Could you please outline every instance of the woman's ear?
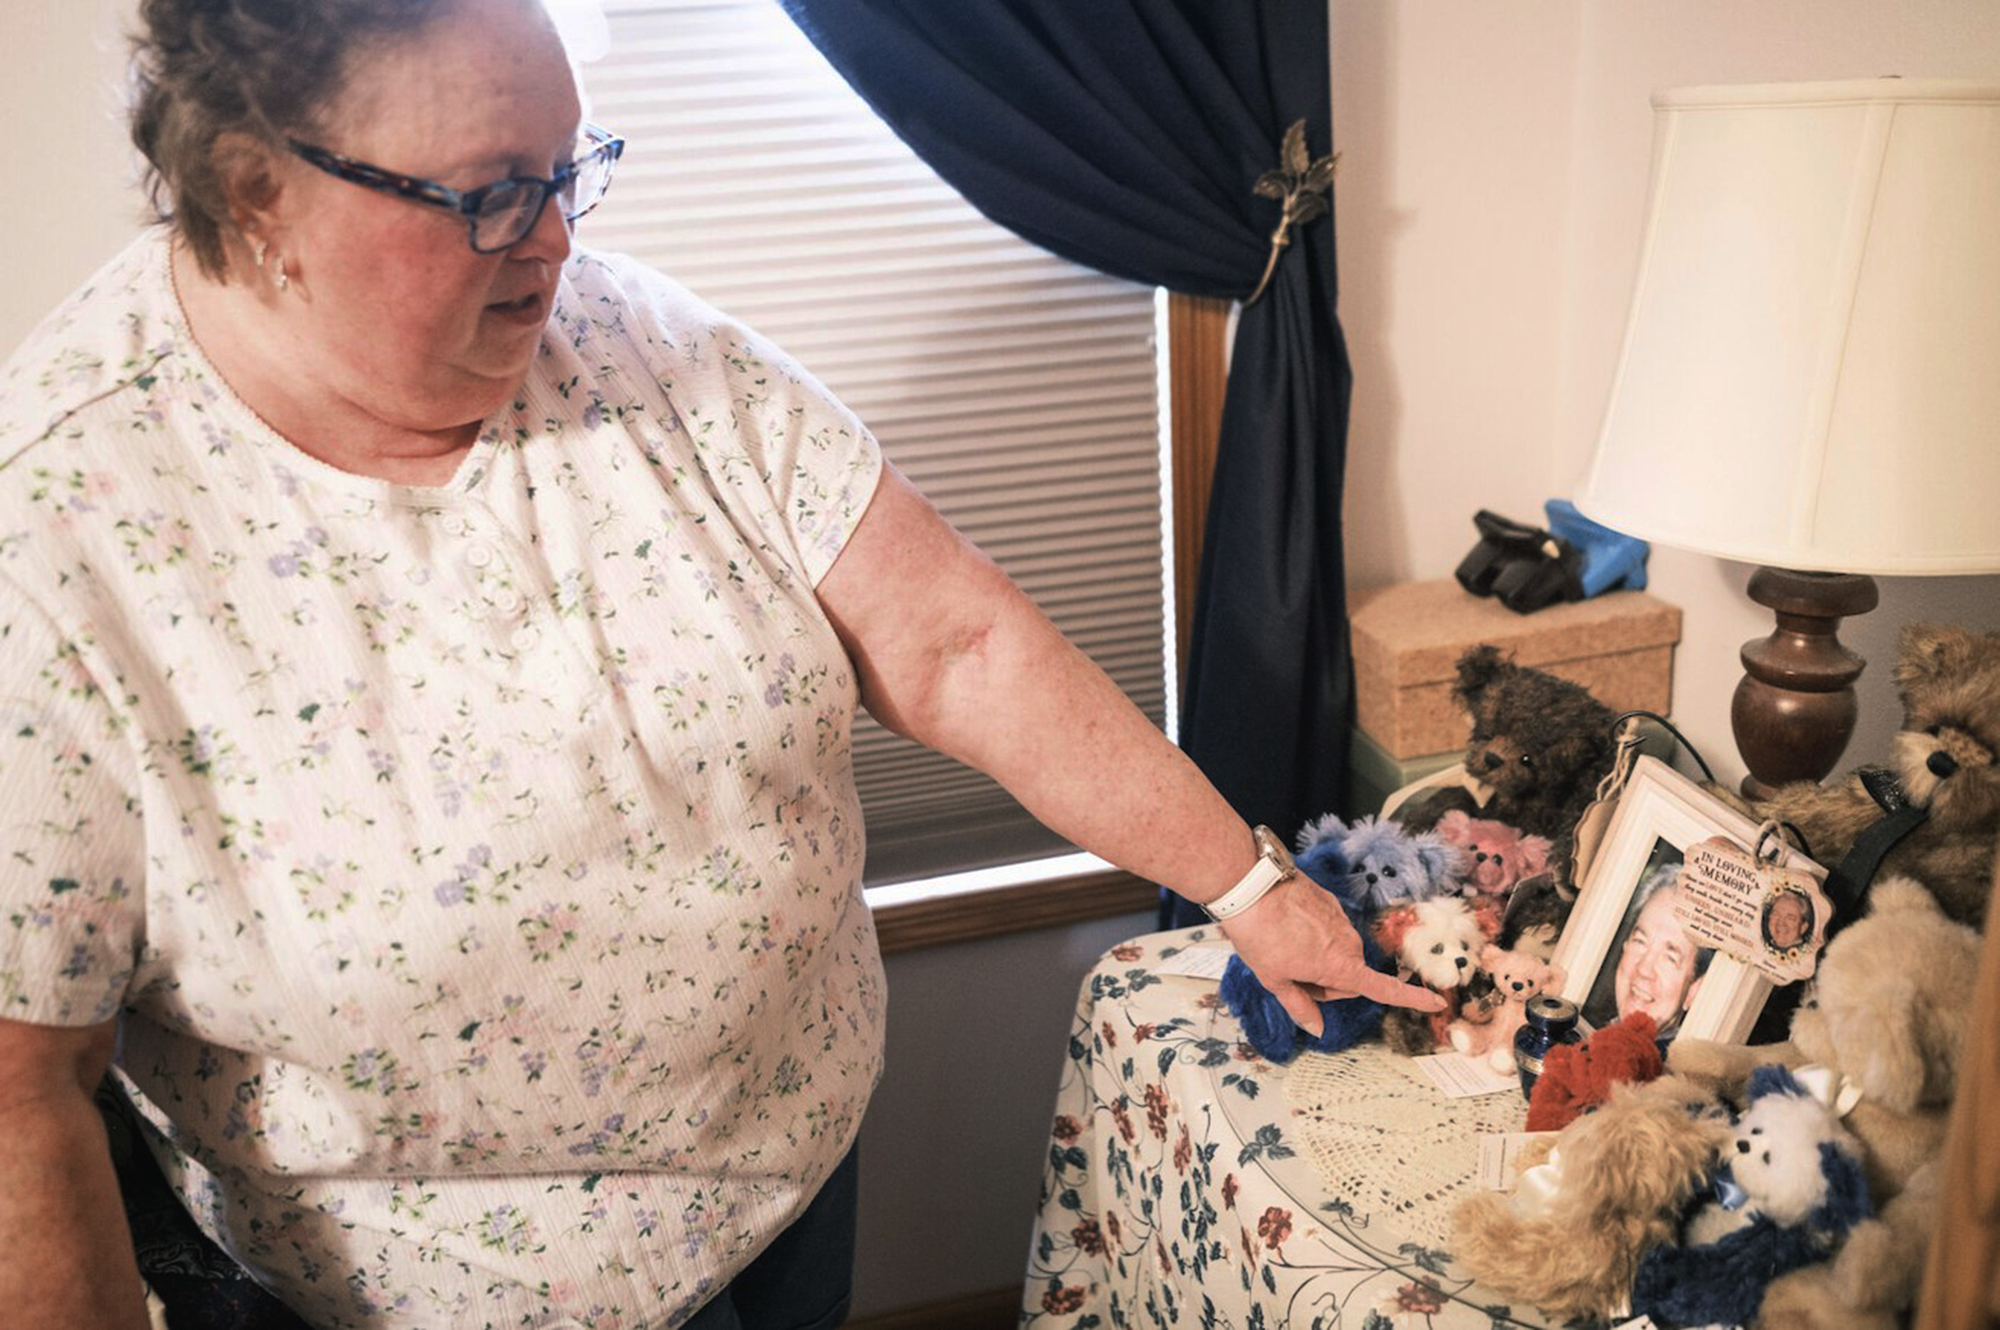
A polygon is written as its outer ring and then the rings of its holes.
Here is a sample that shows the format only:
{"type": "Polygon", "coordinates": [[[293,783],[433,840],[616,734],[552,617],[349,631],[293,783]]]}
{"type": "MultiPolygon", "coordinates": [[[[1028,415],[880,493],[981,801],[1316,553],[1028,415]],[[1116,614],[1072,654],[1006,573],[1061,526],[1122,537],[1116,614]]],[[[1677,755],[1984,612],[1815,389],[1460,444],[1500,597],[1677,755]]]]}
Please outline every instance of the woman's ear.
{"type": "Polygon", "coordinates": [[[238,131],[219,135],[213,150],[213,165],[226,205],[235,238],[251,248],[253,258],[259,243],[282,250],[283,214],[282,165],[269,145],[254,136],[238,131]]]}

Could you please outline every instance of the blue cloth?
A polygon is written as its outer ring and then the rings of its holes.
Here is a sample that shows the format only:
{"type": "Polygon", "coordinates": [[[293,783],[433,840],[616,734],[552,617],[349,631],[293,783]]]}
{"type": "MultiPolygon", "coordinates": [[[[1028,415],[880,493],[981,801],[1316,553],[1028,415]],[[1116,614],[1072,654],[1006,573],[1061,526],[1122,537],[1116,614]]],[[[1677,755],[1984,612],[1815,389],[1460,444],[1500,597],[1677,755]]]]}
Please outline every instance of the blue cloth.
{"type": "MultiPolygon", "coordinates": [[[[1245,299],[1263,275],[1282,205],[1252,191],[1260,175],[1276,168],[1286,128],[1301,120],[1312,157],[1331,151],[1327,5],[1321,0],[980,0],[783,0],[784,7],[842,75],[926,162],[991,219],[1059,255],[1122,278],[1201,296],[1245,299]]],[[[1351,370],[1336,311],[1335,237],[1329,213],[1293,229],[1268,291],[1242,312],[1234,344],[1193,614],[1180,743],[1240,815],[1289,837],[1312,817],[1343,802],[1353,691],[1340,520],[1351,370]]],[[[1193,904],[1168,897],[1163,927],[1203,921],[1193,904]]]]}
{"type": "Polygon", "coordinates": [[[1544,506],[1550,533],[1574,548],[1580,556],[1575,573],[1583,599],[1614,589],[1640,590],[1646,586],[1647,543],[1611,530],[1581,514],[1568,499],[1549,499],[1544,506]]]}

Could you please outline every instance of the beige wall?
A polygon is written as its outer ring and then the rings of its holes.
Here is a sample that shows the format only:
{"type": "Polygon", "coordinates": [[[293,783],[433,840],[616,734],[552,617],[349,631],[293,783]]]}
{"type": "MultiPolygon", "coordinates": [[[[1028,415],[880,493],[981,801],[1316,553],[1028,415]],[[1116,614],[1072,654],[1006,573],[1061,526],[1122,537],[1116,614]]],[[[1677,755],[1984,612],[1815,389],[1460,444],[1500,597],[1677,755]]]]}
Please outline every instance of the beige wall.
{"type": "Polygon", "coordinates": [[[126,16],[136,11],[136,0],[4,0],[0,5],[0,180],[7,181],[8,200],[0,221],[0,248],[8,257],[4,294],[0,294],[0,359],[10,352],[44,314],[93,272],[134,231],[141,208],[123,125],[117,110],[125,62],[122,34],[126,16]]]}
{"type": "MultiPolygon", "coordinates": [[[[1356,402],[1349,445],[1348,558],[1353,587],[1447,575],[1472,542],[1471,513],[1481,506],[1537,522],[1546,497],[1569,495],[1592,449],[1621,337],[1642,219],[1651,138],[1650,92],[1669,85],[1902,75],[2000,80],[2000,6],[1984,0],[1507,0],[1489,3],[1343,0],[1331,6],[1343,320],[1355,358],[1356,402]]],[[[1656,549],[1652,589],[1686,611],[1673,712],[1721,775],[1741,775],[1726,719],[1742,641],[1769,632],[1769,616],[1741,597],[1750,567],[1656,549]]],[[[1843,638],[1874,663],[1861,682],[1863,718],[1846,762],[1880,759],[1899,717],[1887,670],[1901,624],[1926,617],[2000,630],[2000,578],[1882,579],[1882,608],[1847,627],[1843,638]]]]}

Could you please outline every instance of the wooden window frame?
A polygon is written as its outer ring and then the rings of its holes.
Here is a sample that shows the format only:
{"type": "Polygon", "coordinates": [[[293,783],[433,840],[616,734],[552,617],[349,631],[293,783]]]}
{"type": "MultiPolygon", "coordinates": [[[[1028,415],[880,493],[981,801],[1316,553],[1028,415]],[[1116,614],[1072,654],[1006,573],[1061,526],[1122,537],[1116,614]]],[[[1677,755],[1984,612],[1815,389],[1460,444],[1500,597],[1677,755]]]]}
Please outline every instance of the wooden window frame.
{"type": "MultiPolygon", "coordinates": [[[[1170,294],[1167,313],[1176,665],[1183,679],[1204,525],[1211,489],[1227,371],[1226,336],[1232,301],[1170,294]]],[[[1060,878],[881,907],[873,911],[883,953],[889,954],[1044,928],[1057,927],[1150,910],[1157,904],[1158,887],[1122,871],[1107,869],[1060,878]]]]}

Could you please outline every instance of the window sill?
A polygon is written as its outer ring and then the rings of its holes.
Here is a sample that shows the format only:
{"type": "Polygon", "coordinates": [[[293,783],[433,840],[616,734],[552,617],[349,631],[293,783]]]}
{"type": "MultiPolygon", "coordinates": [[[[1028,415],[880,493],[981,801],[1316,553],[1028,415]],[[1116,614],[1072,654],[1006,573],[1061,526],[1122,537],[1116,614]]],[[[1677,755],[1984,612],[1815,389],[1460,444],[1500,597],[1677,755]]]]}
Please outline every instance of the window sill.
{"type": "Polygon", "coordinates": [[[1159,887],[1089,856],[1078,854],[1049,862],[1061,871],[1036,873],[1035,880],[1021,880],[1033,866],[1015,866],[1022,871],[991,886],[951,887],[911,884],[873,888],[867,892],[884,955],[1104,919],[1157,909],[1159,887]]]}

